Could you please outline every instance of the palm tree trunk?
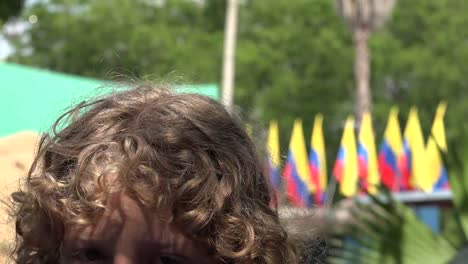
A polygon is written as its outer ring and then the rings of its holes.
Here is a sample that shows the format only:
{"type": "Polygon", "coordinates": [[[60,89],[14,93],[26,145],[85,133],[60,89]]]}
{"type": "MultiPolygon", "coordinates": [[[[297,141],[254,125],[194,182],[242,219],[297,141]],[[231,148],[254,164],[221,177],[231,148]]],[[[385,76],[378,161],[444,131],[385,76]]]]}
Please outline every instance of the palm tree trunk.
{"type": "Polygon", "coordinates": [[[358,27],[354,32],[353,35],[355,47],[355,63],[354,70],[356,85],[356,120],[358,125],[359,125],[364,112],[370,111],[371,105],[370,78],[369,67],[369,56],[368,41],[370,33],[369,29],[367,28],[358,27]]]}

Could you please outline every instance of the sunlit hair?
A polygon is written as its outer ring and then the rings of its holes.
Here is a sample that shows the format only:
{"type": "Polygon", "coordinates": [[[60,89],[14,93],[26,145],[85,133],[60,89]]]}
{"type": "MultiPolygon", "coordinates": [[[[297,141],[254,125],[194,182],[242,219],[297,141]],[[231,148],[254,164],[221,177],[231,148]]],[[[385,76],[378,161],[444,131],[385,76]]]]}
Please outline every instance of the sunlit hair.
{"type": "Polygon", "coordinates": [[[89,102],[82,102],[63,115],[54,125],[54,132],[43,136],[35,159],[22,190],[13,194],[13,214],[16,221],[17,240],[14,255],[17,263],[58,263],[60,246],[64,235],[64,226],[68,224],[87,224],[105,209],[106,198],[111,192],[124,191],[151,209],[166,208],[171,210],[173,223],[181,227],[188,236],[207,245],[218,259],[227,263],[296,263],[294,250],[288,241],[287,235],[280,225],[276,211],[269,207],[271,197],[267,181],[262,172],[262,167],[253,144],[245,132],[241,122],[216,101],[204,96],[192,94],[177,94],[165,89],[158,89],[144,85],[139,87],[113,93],[89,102]]]}

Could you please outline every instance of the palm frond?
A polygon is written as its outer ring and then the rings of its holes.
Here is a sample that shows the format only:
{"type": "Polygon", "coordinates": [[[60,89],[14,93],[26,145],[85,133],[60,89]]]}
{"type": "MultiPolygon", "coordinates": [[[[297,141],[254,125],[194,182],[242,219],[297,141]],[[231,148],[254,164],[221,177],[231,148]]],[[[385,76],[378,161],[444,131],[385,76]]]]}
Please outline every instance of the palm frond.
{"type": "Polygon", "coordinates": [[[347,228],[346,236],[329,240],[329,256],[327,263],[377,263],[381,264],[394,263],[446,263],[451,260],[457,251],[454,245],[442,236],[437,235],[418,219],[411,209],[403,204],[392,199],[391,195],[387,192],[379,196],[370,196],[370,201],[364,202],[355,199],[355,205],[351,210],[352,219],[347,228]]]}
{"type": "MultiPolygon", "coordinates": [[[[443,156],[444,163],[450,170],[448,175],[453,197],[453,202],[457,213],[457,217],[459,217],[464,239],[464,243],[468,243],[467,233],[468,235],[468,151],[467,144],[461,144],[449,146],[450,152],[443,156]]],[[[468,135],[468,131],[464,134],[468,135]]]]}

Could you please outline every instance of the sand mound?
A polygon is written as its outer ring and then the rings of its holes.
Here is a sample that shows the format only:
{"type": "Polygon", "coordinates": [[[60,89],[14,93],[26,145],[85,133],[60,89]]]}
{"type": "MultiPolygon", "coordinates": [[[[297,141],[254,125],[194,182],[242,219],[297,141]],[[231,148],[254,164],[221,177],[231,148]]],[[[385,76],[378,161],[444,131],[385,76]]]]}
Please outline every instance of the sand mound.
{"type": "MultiPolygon", "coordinates": [[[[0,138],[0,201],[7,201],[11,192],[17,190],[20,180],[26,175],[33,160],[34,155],[39,138],[38,133],[26,131],[28,132],[22,132],[6,137],[0,138]]],[[[9,242],[13,236],[13,228],[9,220],[5,205],[1,202],[0,207],[0,247],[4,252],[4,247],[10,244],[9,242]]],[[[2,252],[0,252],[0,261],[4,263],[1,256],[2,252]]]]}
{"type": "Polygon", "coordinates": [[[39,134],[32,132],[21,132],[11,136],[0,138],[0,195],[4,195],[11,191],[11,188],[17,188],[18,184],[18,179],[25,176],[32,162],[37,143],[39,139],[39,134]]]}

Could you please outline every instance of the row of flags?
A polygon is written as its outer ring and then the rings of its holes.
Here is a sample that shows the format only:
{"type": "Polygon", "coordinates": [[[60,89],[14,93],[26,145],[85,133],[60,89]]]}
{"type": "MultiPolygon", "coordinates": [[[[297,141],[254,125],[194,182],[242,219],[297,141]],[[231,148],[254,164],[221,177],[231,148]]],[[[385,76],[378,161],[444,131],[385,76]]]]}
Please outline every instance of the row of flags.
{"type": "MultiPolygon", "coordinates": [[[[338,184],[342,195],[349,197],[362,193],[368,193],[375,194],[380,184],[384,185],[393,192],[420,190],[427,192],[449,188],[448,183],[447,172],[443,164],[441,153],[447,151],[444,123],[443,119],[446,111],[446,104],[442,101],[437,109],[431,131],[431,135],[425,144],[416,107],[411,108],[403,136],[402,137],[398,117],[398,109],[395,107],[391,109],[382,141],[378,153],[375,146],[375,140],[371,114],[367,112],[363,115],[357,137],[355,133],[355,122],[353,116],[347,117],[336,160],[333,167],[332,175],[338,184]]],[[[278,194],[283,181],[288,200],[297,207],[308,207],[313,204],[322,205],[326,202],[327,180],[327,173],[324,136],[323,131],[323,116],[319,114],[315,117],[308,153],[304,139],[302,123],[300,119],[295,120],[292,133],[286,162],[281,173],[280,168],[280,157],[278,124],[275,120],[270,123],[268,139],[269,163],[269,173],[273,186],[278,194]]]]}

